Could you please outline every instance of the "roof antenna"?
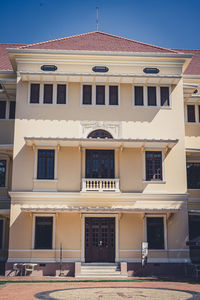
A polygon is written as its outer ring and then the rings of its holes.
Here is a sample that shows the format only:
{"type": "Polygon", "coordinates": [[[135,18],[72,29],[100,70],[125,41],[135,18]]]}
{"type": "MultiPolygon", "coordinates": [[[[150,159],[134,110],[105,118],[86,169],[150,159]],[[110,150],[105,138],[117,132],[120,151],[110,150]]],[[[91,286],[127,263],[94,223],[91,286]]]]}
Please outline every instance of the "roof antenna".
{"type": "Polygon", "coordinates": [[[96,31],[98,31],[99,26],[98,19],[99,7],[96,7],[96,31]]]}

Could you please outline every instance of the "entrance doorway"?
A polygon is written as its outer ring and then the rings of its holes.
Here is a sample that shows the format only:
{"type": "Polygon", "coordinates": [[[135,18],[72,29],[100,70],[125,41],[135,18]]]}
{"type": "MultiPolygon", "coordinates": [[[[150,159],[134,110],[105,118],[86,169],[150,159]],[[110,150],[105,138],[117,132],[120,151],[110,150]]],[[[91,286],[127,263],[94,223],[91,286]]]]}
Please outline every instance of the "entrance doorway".
{"type": "Polygon", "coordinates": [[[115,218],[90,217],[86,217],[85,220],[85,262],[115,262],[115,218]]]}

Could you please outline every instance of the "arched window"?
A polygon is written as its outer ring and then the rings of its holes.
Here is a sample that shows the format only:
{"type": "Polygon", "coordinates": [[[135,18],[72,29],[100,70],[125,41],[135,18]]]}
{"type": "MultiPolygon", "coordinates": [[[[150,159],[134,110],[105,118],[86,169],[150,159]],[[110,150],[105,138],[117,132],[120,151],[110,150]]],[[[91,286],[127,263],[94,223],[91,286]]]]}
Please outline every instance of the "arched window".
{"type": "Polygon", "coordinates": [[[98,129],[100,130],[95,130],[91,132],[88,136],[88,138],[103,138],[103,139],[107,138],[111,139],[113,138],[111,134],[105,130],[98,129]]]}

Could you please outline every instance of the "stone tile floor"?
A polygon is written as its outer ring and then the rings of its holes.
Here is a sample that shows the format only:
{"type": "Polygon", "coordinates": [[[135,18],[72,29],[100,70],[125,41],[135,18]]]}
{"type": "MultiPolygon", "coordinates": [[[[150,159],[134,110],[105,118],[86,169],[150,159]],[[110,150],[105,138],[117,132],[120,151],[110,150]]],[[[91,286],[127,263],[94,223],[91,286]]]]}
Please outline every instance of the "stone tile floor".
{"type": "Polygon", "coordinates": [[[170,299],[177,300],[185,300],[187,299],[200,300],[200,282],[174,281],[160,281],[154,278],[150,278],[142,280],[142,278],[128,278],[127,280],[111,281],[112,279],[101,281],[91,279],[90,282],[77,280],[73,278],[38,277],[15,277],[11,278],[5,277],[0,277],[0,281],[10,280],[10,282],[0,286],[0,300],[34,300],[38,299],[59,300],[77,300],[81,299],[86,300],[114,300],[137,299],[166,300],[170,299]],[[22,281],[20,282],[13,282],[15,281],[22,281]],[[41,280],[42,282],[37,282],[41,280]]]}

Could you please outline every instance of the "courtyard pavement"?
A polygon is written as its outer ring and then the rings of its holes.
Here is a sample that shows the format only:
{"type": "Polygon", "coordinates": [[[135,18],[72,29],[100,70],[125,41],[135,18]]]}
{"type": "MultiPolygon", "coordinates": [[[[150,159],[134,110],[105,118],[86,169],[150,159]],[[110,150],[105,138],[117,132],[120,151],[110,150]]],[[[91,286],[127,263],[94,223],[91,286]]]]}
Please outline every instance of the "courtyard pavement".
{"type": "Polygon", "coordinates": [[[0,300],[34,300],[38,299],[53,300],[98,300],[126,300],[130,299],[138,300],[143,299],[160,300],[184,300],[188,299],[196,300],[200,300],[200,282],[174,281],[169,281],[152,278],[147,279],[135,278],[129,278],[125,280],[121,280],[111,279],[107,280],[99,279],[77,280],[73,278],[58,278],[44,277],[40,278],[34,277],[15,277],[11,278],[5,277],[0,277],[0,281],[8,281],[10,282],[0,286],[0,300]]]}

